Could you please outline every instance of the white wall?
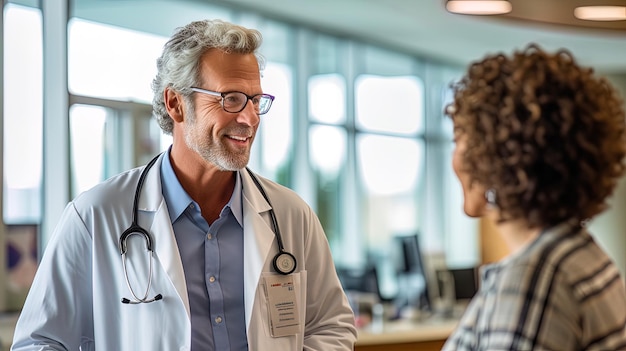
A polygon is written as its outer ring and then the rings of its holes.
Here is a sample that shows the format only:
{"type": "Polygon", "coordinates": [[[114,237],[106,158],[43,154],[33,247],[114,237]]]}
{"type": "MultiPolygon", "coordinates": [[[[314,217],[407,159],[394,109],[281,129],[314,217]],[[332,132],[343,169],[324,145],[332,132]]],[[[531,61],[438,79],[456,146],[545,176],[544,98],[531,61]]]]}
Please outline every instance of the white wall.
{"type": "MultiPolygon", "coordinates": [[[[595,218],[590,224],[589,229],[598,242],[608,253],[613,258],[621,272],[623,277],[626,277],[626,177],[623,177],[620,182],[609,202],[611,207],[606,211],[595,218]]],[[[626,98],[626,74],[607,76],[612,83],[620,90],[623,98],[626,98]]]]}

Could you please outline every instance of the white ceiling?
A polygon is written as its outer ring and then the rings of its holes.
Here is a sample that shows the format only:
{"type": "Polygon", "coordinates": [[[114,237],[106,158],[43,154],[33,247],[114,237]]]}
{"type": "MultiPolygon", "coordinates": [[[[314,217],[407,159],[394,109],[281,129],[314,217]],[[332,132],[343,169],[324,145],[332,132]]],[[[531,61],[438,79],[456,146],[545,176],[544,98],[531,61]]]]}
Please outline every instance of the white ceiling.
{"type": "Polygon", "coordinates": [[[587,26],[594,23],[578,21],[572,15],[574,6],[587,2],[626,6],[626,0],[510,0],[514,10],[507,16],[467,16],[448,13],[445,9],[445,0],[190,0],[186,1],[162,0],[73,0],[75,13],[114,24],[142,29],[152,26],[171,29],[163,35],[169,35],[174,28],[199,17],[220,17],[220,12],[202,10],[202,4],[217,4],[236,9],[254,10],[267,17],[313,27],[333,34],[375,43],[422,56],[462,65],[481,58],[487,53],[508,52],[534,42],[549,50],[568,48],[582,64],[593,66],[601,72],[626,74],[626,21],[607,23],[596,23],[613,29],[595,29],[587,26]],[[548,24],[549,21],[568,22],[563,25],[548,24]],[[141,13],[141,22],[137,18],[137,12],[141,13]]]}
{"type": "Polygon", "coordinates": [[[603,30],[577,27],[573,25],[588,25],[594,23],[577,23],[573,15],[573,8],[577,5],[588,3],[626,6],[626,0],[511,0],[513,11],[506,20],[492,16],[467,16],[448,13],[445,9],[445,0],[218,0],[209,2],[238,6],[259,11],[266,15],[314,26],[402,49],[410,52],[464,65],[489,53],[504,51],[525,47],[529,42],[535,42],[550,50],[564,47],[570,50],[582,64],[592,65],[601,71],[626,73],[626,21],[597,24],[615,28],[603,30]],[[570,23],[568,25],[557,25],[544,23],[551,20],[570,23]],[[534,21],[522,21],[518,17],[534,17],[534,21]]]}

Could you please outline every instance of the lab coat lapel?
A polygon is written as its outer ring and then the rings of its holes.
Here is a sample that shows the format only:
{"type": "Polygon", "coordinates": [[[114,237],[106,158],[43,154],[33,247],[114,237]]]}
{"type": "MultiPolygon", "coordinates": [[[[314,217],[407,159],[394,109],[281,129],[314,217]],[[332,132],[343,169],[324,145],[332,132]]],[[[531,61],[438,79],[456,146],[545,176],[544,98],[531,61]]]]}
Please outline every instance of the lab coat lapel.
{"type": "Polygon", "coordinates": [[[270,206],[260,193],[247,171],[242,170],[240,171],[243,188],[243,196],[242,196],[244,219],[244,284],[246,325],[247,331],[250,325],[254,304],[255,296],[260,277],[269,255],[275,238],[274,234],[268,220],[269,216],[263,214],[268,212],[271,208],[270,206]]]}
{"type": "Polygon", "coordinates": [[[140,212],[151,212],[153,215],[152,223],[146,223],[144,228],[150,228],[150,233],[153,238],[154,251],[158,259],[174,286],[187,311],[187,314],[190,318],[190,310],[183,267],[173,229],[166,204],[162,194],[160,171],[161,163],[164,154],[162,154],[159,159],[151,168],[145,180],[140,199],[138,208],[140,212]]]}

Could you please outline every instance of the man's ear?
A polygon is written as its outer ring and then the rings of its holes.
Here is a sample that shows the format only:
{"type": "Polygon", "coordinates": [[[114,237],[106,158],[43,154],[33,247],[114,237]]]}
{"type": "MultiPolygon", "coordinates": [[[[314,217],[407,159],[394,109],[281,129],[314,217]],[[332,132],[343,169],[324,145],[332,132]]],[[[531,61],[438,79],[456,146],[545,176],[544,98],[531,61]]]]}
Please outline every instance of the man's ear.
{"type": "Polygon", "coordinates": [[[167,111],[171,118],[176,122],[182,122],[184,118],[184,101],[182,95],[173,89],[167,86],[164,91],[164,103],[167,111]]]}

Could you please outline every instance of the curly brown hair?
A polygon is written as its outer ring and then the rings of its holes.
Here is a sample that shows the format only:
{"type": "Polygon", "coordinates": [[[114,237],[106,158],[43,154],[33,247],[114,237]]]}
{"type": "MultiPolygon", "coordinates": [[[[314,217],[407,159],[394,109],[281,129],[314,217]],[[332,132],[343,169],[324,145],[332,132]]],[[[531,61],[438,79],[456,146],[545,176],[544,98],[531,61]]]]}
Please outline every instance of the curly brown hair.
{"type": "Polygon", "coordinates": [[[515,52],[510,56],[500,54],[488,56],[481,61],[471,64],[463,78],[453,86],[454,100],[446,109],[446,114],[452,118],[456,133],[464,138],[467,146],[462,165],[473,181],[497,192],[496,202],[501,214],[500,221],[523,219],[532,227],[547,227],[569,219],[586,220],[607,209],[606,199],[613,191],[625,168],[623,161],[626,152],[625,115],[620,96],[606,79],[594,76],[593,69],[579,66],[571,54],[563,49],[551,55],[532,43],[524,50],[515,52]]]}

